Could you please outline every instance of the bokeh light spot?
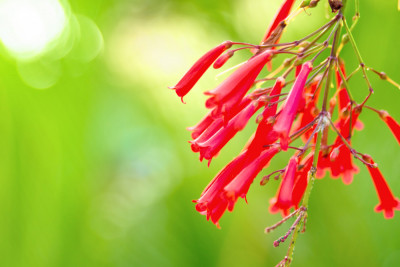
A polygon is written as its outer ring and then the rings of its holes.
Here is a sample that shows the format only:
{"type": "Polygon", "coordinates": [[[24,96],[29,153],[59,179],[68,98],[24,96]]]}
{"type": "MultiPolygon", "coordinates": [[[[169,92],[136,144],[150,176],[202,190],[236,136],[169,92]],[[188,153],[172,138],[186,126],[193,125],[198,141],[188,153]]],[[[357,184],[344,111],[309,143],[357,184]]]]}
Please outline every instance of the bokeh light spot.
{"type": "Polygon", "coordinates": [[[70,53],[70,57],[81,62],[89,62],[95,58],[99,54],[103,47],[103,37],[101,32],[95,23],[90,19],[84,16],[80,15],[76,15],[75,18],[78,26],[77,31],[77,39],[75,44],[70,53]]]}
{"type": "Polygon", "coordinates": [[[66,24],[67,20],[63,6],[56,0],[4,0],[0,2],[0,39],[9,52],[14,56],[18,58],[22,58],[26,59],[34,57],[44,51],[49,43],[56,39],[62,32],[66,24]]]}
{"type": "Polygon", "coordinates": [[[39,61],[23,62],[18,62],[17,67],[20,76],[23,81],[28,85],[34,88],[39,89],[45,89],[49,88],[55,84],[58,80],[61,75],[61,65],[60,61],[37,60],[39,61]]]}

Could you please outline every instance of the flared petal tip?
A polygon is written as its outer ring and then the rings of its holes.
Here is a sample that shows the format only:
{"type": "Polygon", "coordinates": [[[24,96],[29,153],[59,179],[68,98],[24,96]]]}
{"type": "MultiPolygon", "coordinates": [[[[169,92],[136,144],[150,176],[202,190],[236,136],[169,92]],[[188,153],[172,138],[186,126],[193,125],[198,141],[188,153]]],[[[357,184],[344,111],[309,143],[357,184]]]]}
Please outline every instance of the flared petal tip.
{"type": "Polygon", "coordinates": [[[394,216],[394,211],[396,210],[400,210],[400,203],[399,199],[395,198],[394,199],[395,203],[392,203],[395,205],[391,206],[385,205],[384,207],[382,203],[381,203],[376,206],[374,210],[378,213],[379,212],[383,212],[384,218],[387,219],[392,219],[394,216]]]}

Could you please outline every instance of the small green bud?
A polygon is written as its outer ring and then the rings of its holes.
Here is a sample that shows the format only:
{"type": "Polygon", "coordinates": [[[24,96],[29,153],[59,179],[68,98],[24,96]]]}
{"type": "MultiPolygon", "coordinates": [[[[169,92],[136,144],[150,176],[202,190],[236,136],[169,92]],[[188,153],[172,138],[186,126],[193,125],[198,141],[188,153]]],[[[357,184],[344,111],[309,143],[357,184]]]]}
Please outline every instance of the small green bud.
{"type": "Polygon", "coordinates": [[[303,8],[309,6],[309,5],[311,1],[312,0],[303,0],[301,4],[300,3],[300,8],[303,8]]]}
{"type": "Polygon", "coordinates": [[[298,66],[302,64],[303,62],[303,58],[298,58],[294,61],[293,65],[296,66],[298,66]]]}
{"type": "Polygon", "coordinates": [[[308,46],[309,44],[310,46],[310,42],[308,41],[304,41],[300,43],[299,46],[299,47],[304,48],[308,46]]]}
{"type": "Polygon", "coordinates": [[[342,42],[343,44],[347,44],[349,40],[349,36],[346,32],[346,34],[344,34],[342,38],[342,42]]]}
{"type": "Polygon", "coordinates": [[[292,60],[288,58],[286,58],[283,62],[283,67],[287,68],[288,67],[291,65],[292,60]]]}

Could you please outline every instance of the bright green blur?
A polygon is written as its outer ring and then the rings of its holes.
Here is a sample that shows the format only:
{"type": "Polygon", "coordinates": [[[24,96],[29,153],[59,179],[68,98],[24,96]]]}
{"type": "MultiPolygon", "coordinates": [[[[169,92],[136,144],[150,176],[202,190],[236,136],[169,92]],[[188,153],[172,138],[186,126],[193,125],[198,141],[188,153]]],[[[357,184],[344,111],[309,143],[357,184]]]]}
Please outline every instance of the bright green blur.
{"type": "MultiPolygon", "coordinates": [[[[278,184],[274,181],[261,188],[256,179],[247,197],[249,205],[240,198],[233,213],[224,214],[218,229],[195,211],[192,199],[196,199],[215,174],[240,151],[255,128],[254,121],[227,146],[208,168],[189,148],[190,133],[184,128],[194,125],[205,113],[203,91],[212,88],[226,76],[215,78],[220,71],[210,70],[186,98],[186,105],[167,87],[175,84],[196,59],[209,49],[225,40],[259,43],[281,0],[200,0],[194,1],[172,0],[64,0],[0,0],[0,13],[0,104],[0,266],[11,267],[172,266],[273,266],[283,258],[287,249],[287,243],[275,249],[272,243],[289,229],[289,223],[268,235],[263,234],[264,228],[275,223],[281,216],[268,213],[269,199],[275,195],[278,184]]],[[[400,211],[396,212],[394,220],[387,220],[373,210],[378,201],[372,182],[364,166],[358,164],[361,171],[350,186],[328,177],[317,181],[311,194],[307,232],[298,239],[293,266],[400,266],[400,211]]],[[[367,65],[386,72],[393,80],[400,81],[399,25],[400,17],[395,0],[385,1],[361,0],[361,17],[353,35],[367,65]]],[[[360,117],[365,125],[364,131],[356,133],[353,143],[358,150],[373,155],[396,196],[400,196],[400,147],[377,115],[367,110],[360,117]]],[[[400,90],[370,74],[375,91],[370,103],[400,120],[400,90]]],[[[322,0],[318,9],[308,11],[313,16],[301,15],[288,27],[283,41],[296,40],[324,23],[326,14],[322,0]]],[[[359,73],[350,84],[354,97],[360,101],[368,91],[359,73]]],[[[342,50],[349,69],[357,67],[356,58],[349,45],[342,50]]],[[[283,167],[290,154],[280,156],[263,174],[283,167]]],[[[243,52],[226,65],[231,67],[250,54],[243,52]]],[[[348,0],[347,18],[351,18],[354,12],[353,1],[348,0]]]]}

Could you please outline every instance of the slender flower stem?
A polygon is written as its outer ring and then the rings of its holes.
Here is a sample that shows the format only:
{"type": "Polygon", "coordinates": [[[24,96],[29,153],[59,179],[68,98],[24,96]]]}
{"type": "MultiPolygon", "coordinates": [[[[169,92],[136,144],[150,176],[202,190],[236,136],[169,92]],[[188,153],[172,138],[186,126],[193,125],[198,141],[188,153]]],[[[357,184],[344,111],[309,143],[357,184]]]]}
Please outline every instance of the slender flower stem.
{"type": "Polygon", "coordinates": [[[269,233],[274,230],[288,220],[299,213],[301,210],[300,208],[294,211],[290,214],[275,224],[269,227],[265,228],[265,233],[269,233]]]}
{"type": "Polygon", "coordinates": [[[306,85],[307,87],[312,81],[313,83],[314,78],[321,73],[321,71],[325,68],[326,68],[327,63],[328,65],[328,60],[324,60],[321,64],[315,67],[314,67],[313,71],[315,71],[313,75],[307,80],[306,85]]]}
{"type": "Polygon", "coordinates": [[[361,67],[363,72],[363,76],[366,82],[369,89],[369,94],[362,104],[360,105],[364,105],[369,98],[372,93],[373,93],[373,89],[367,75],[366,68],[356,44],[353,36],[350,29],[349,28],[346,20],[343,16],[342,22],[343,20],[344,26],[345,28],[349,37],[350,42],[356,55],[359,62],[360,67],[361,67]]]}
{"type": "MultiPolygon", "coordinates": [[[[320,33],[311,43],[306,46],[304,50],[306,50],[313,46],[326,32],[330,29],[333,24],[333,23],[331,24],[327,27],[323,29],[320,33]]],[[[332,22],[336,21],[339,19],[335,18],[332,22]]]]}
{"type": "Polygon", "coordinates": [[[347,83],[350,79],[351,78],[361,69],[361,66],[358,66],[354,71],[347,76],[346,81],[347,83]]]}
{"type": "Polygon", "coordinates": [[[364,106],[364,107],[377,113],[380,115],[382,114],[382,111],[379,110],[369,106],[365,105],[364,106]]]}
{"type": "Polygon", "coordinates": [[[264,48],[268,48],[282,46],[297,46],[301,43],[316,35],[320,32],[327,28],[328,28],[334,24],[332,23],[334,23],[339,20],[339,17],[336,17],[330,21],[326,24],[321,27],[303,38],[299,39],[299,40],[287,43],[270,44],[266,45],[262,45],[259,47],[264,48]]]}
{"type": "Polygon", "coordinates": [[[380,77],[380,79],[388,81],[390,83],[399,89],[400,89],[400,85],[388,77],[386,73],[382,72],[380,72],[370,67],[367,67],[367,70],[371,71],[376,74],[380,77]]]}
{"type": "MultiPolygon", "coordinates": [[[[336,59],[336,51],[339,39],[338,36],[340,34],[342,26],[340,25],[339,25],[335,33],[332,45],[331,54],[329,61],[329,65],[327,69],[327,73],[326,80],[324,95],[323,101],[322,112],[324,112],[327,110],[327,106],[329,90],[331,83],[331,74],[333,66],[332,62],[336,59]]],[[[338,16],[341,15],[340,13],[338,16]]]]}
{"type": "MultiPolygon", "coordinates": [[[[355,0],[355,8],[356,12],[355,15],[357,18],[357,20],[360,16],[359,7],[359,0],[355,0]]],[[[354,18],[353,19],[354,21],[354,18]]]]}
{"type": "Polygon", "coordinates": [[[361,153],[356,151],[348,142],[346,139],[335,126],[333,122],[330,119],[329,121],[330,123],[332,128],[338,135],[340,137],[344,144],[350,151],[353,156],[359,160],[364,164],[370,167],[375,168],[376,168],[376,165],[369,163],[366,161],[361,157],[358,155],[365,155],[361,153]]]}
{"type": "Polygon", "coordinates": [[[296,139],[307,130],[314,125],[319,117],[319,114],[318,116],[305,126],[294,133],[290,136],[290,140],[294,141],[296,139]]]}
{"type": "Polygon", "coordinates": [[[350,91],[349,88],[346,78],[343,73],[339,65],[338,59],[337,58],[336,63],[337,69],[340,76],[341,76],[342,82],[343,83],[348,94],[350,99],[351,103],[353,103],[353,99],[350,91]]]}
{"type": "MultiPolygon", "coordinates": [[[[316,168],[318,160],[318,157],[320,149],[321,139],[322,133],[318,131],[317,136],[317,140],[315,148],[313,163],[308,175],[308,183],[302,202],[302,206],[305,211],[304,216],[307,216],[308,205],[310,196],[313,186],[315,179],[316,168]]],[[[293,259],[293,254],[295,247],[296,242],[299,234],[305,221],[301,220],[295,227],[291,242],[289,246],[288,252],[286,257],[285,258],[285,267],[289,266],[293,259]]]]}
{"type": "Polygon", "coordinates": [[[305,153],[310,146],[310,144],[316,133],[320,128],[322,125],[323,121],[323,117],[319,117],[319,121],[317,125],[313,131],[311,135],[303,147],[302,150],[299,155],[300,156],[305,153]]]}

